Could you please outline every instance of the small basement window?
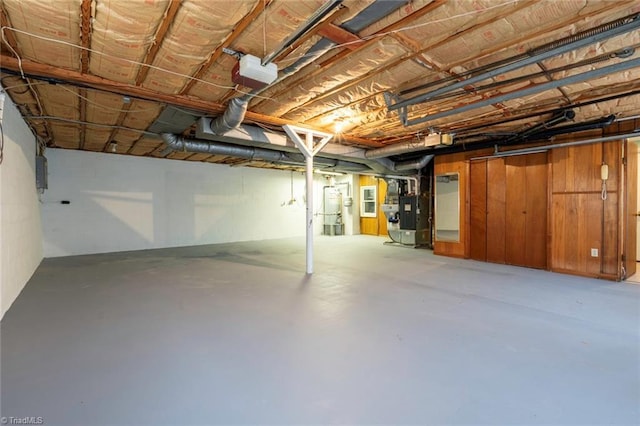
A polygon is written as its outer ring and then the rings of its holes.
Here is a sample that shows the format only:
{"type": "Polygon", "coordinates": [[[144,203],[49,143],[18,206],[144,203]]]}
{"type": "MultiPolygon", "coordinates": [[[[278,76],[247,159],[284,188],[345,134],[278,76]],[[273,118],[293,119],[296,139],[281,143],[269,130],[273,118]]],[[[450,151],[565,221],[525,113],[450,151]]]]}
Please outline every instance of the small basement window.
{"type": "Polygon", "coordinates": [[[361,186],[360,209],[360,217],[377,217],[376,199],[377,201],[377,189],[375,185],[371,186],[361,186]]]}

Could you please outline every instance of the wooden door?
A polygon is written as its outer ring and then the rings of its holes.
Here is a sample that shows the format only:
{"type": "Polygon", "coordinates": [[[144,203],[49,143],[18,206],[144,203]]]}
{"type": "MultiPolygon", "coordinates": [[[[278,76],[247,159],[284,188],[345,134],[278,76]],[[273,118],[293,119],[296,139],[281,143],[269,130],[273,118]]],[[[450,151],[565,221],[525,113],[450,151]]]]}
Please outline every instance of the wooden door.
{"type": "Polygon", "coordinates": [[[499,263],[505,263],[506,242],[505,238],[506,206],[506,172],[505,161],[502,157],[495,159],[487,160],[487,253],[486,260],[490,262],[499,263]]]}
{"type": "Polygon", "coordinates": [[[388,235],[387,224],[387,218],[381,207],[385,201],[387,189],[387,183],[382,179],[377,179],[377,211],[378,223],[377,227],[378,231],[378,235],[388,235]]]}
{"type": "Polygon", "coordinates": [[[527,159],[525,155],[517,156],[505,158],[506,174],[506,197],[505,246],[506,254],[505,259],[508,264],[523,266],[527,264],[526,253],[526,215],[527,201],[526,197],[527,177],[526,169],[527,159]]]}
{"type": "Polygon", "coordinates": [[[505,259],[508,264],[538,268],[546,268],[547,250],[547,157],[546,152],[505,158],[506,174],[505,203],[506,210],[505,233],[505,259]]]}
{"type": "Polygon", "coordinates": [[[470,259],[499,263],[505,263],[505,239],[506,171],[504,158],[477,160],[471,162],[470,171],[470,259]]]}
{"type": "Polygon", "coordinates": [[[361,234],[374,235],[387,235],[387,222],[385,214],[381,211],[381,206],[384,202],[387,188],[386,183],[383,179],[379,179],[371,176],[361,175],[359,181],[360,187],[365,186],[376,186],[376,217],[360,217],[360,230],[361,234]]]}
{"type": "Polygon", "coordinates": [[[477,160],[470,163],[470,212],[469,216],[470,224],[470,246],[469,255],[471,259],[483,261],[487,261],[487,164],[487,160],[477,160]]]}
{"type": "Polygon", "coordinates": [[[548,178],[547,153],[540,153],[527,155],[526,176],[526,210],[525,240],[526,238],[525,250],[526,266],[543,269],[547,268],[547,234],[548,196],[547,186],[548,178]]]}
{"type": "Polygon", "coordinates": [[[637,248],[638,206],[638,146],[636,142],[627,140],[625,156],[626,161],[625,170],[625,184],[624,188],[626,199],[624,211],[625,219],[624,225],[626,232],[623,233],[624,242],[625,264],[626,277],[629,277],[637,273],[636,269],[638,256],[637,248]]]}

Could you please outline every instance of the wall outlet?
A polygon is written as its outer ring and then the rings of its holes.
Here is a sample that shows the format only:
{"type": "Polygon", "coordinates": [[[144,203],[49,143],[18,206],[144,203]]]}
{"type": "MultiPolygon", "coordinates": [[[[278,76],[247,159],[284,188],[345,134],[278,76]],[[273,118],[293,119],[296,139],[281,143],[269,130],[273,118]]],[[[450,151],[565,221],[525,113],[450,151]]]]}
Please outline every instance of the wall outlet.
{"type": "Polygon", "coordinates": [[[598,249],[596,248],[591,248],[591,257],[598,257],[598,249]]]}

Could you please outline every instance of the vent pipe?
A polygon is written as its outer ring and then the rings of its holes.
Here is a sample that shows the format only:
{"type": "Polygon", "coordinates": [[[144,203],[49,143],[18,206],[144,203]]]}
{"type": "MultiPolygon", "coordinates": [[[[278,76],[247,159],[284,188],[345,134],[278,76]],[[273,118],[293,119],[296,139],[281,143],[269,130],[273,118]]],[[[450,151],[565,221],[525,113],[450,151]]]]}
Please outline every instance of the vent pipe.
{"type": "MultiPolygon", "coordinates": [[[[174,151],[181,151],[203,153],[226,156],[251,160],[291,165],[303,165],[305,161],[304,155],[297,153],[292,153],[275,150],[249,146],[237,145],[224,142],[217,142],[205,140],[190,139],[180,136],[164,132],[161,136],[164,142],[174,151]]],[[[330,168],[349,173],[370,172],[373,170],[365,164],[354,162],[322,157],[317,157],[316,161],[320,167],[330,168]]]]}
{"type": "Polygon", "coordinates": [[[555,114],[552,118],[536,125],[511,137],[504,142],[507,144],[512,143],[519,140],[523,140],[527,139],[531,136],[549,129],[552,127],[569,120],[573,120],[575,117],[575,112],[570,109],[562,111],[560,114],[555,114]]]}
{"type": "Polygon", "coordinates": [[[375,159],[408,153],[421,151],[427,148],[442,144],[450,145],[452,141],[452,136],[449,134],[431,134],[416,141],[412,141],[369,150],[365,152],[365,157],[369,159],[375,159]]]}
{"type": "Polygon", "coordinates": [[[165,143],[175,151],[182,151],[204,153],[215,155],[221,155],[253,160],[259,160],[273,162],[292,162],[292,160],[283,152],[252,147],[240,146],[230,144],[188,139],[177,135],[166,133],[160,134],[165,143]]]}
{"type": "Polygon", "coordinates": [[[395,164],[395,171],[399,171],[422,170],[434,157],[433,153],[422,157],[421,159],[413,161],[400,162],[395,164]]]}
{"type": "Polygon", "coordinates": [[[232,98],[226,109],[222,115],[211,121],[211,130],[218,135],[222,135],[238,127],[244,119],[248,107],[249,99],[241,98],[232,98]]]}

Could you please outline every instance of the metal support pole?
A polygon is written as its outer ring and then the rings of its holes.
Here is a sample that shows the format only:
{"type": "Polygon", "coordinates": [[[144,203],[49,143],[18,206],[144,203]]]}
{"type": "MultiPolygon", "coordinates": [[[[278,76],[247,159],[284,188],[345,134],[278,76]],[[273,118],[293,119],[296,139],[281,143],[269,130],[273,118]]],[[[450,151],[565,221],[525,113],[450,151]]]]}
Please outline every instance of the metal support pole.
{"type": "MultiPolygon", "coordinates": [[[[306,220],[307,224],[306,235],[306,274],[313,274],[313,191],[313,156],[306,156],[306,220]]],[[[313,133],[306,133],[306,143],[309,151],[313,151],[313,133]]]]}

